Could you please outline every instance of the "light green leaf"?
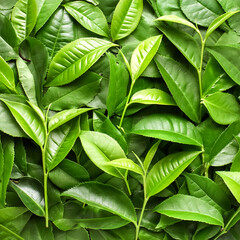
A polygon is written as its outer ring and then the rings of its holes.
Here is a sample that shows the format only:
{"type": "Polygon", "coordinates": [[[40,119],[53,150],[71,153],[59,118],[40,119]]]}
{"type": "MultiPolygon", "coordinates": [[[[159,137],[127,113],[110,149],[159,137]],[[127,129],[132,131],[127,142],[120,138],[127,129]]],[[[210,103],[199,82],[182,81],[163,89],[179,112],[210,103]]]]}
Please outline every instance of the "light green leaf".
{"type": "Polygon", "coordinates": [[[143,0],[120,0],[117,5],[113,14],[113,16],[111,26],[111,34],[113,41],[121,39],[131,34],[136,28],[140,20],[143,9],[143,0]]]}
{"type": "Polygon", "coordinates": [[[240,11],[234,11],[230,12],[227,12],[218,17],[212,22],[208,28],[205,36],[205,40],[207,40],[208,37],[222,24],[229,18],[235,14],[239,12],[240,11]]]}
{"type": "Polygon", "coordinates": [[[25,38],[29,36],[33,29],[35,25],[37,18],[37,8],[36,1],[34,0],[18,0],[18,1],[15,5],[12,11],[11,18],[13,26],[16,32],[18,38],[21,43],[25,38]]]}
{"type": "Polygon", "coordinates": [[[62,0],[41,0],[42,4],[41,5],[41,9],[40,7],[39,13],[37,17],[35,29],[35,32],[37,32],[48,20],[55,11],[59,6],[61,4],[62,0]]]}
{"type": "Polygon", "coordinates": [[[15,154],[14,149],[14,139],[7,136],[4,137],[1,137],[0,144],[0,208],[1,208],[5,207],[5,203],[7,188],[11,175],[12,170],[14,162],[14,158],[15,154]]]}
{"type": "Polygon", "coordinates": [[[2,209],[0,209],[0,223],[3,224],[13,220],[20,216],[28,211],[28,209],[24,207],[6,207],[2,209]]]}
{"type": "Polygon", "coordinates": [[[238,172],[234,172],[220,171],[215,172],[223,179],[225,183],[232,193],[238,202],[239,204],[240,202],[240,173],[238,172]]]}
{"type": "Polygon", "coordinates": [[[230,124],[240,119],[240,106],[236,99],[232,94],[219,92],[211,95],[203,99],[203,103],[206,107],[208,110],[210,115],[213,119],[213,120],[219,124],[230,124]]]}
{"type": "Polygon", "coordinates": [[[191,145],[202,146],[202,140],[200,134],[197,129],[192,123],[181,117],[176,115],[168,114],[154,114],[145,117],[135,124],[132,130],[132,134],[133,133],[149,137],[159,138],[159,139],[191,145]]]}
{"type": "Polygon", "coordinates": [[[99,8],[89,3],[83,1],[80,1],[76,2],[70,2],[64,5],[65,9],[67,10],[69,14],[73,16],[82,26],[91,31],[102,36],[108,37],[109,33],[108,24],[104,14],[103,13],[99,8]]]}
{"type": "Polygon", "coordinates": [[[155,164],[150,171],[147,176],[146,182],[147,188],[147,196],[150,197],[158,193],[163,190],[173,182],[185,169],[200,153],[199,151],[185,151],[187,152],[182,152],[171,154],[165,157],[155,164]]]}
{"type": "Polygon", "coordinates": [[[162,35],[157,36],[151,37],[141,42],[134,51],[131,58],[131,62],[130,64],[131,70],[131,74],[132,80],[134,83],[137,79],[143,72],[147,67],[155,55],[160,45],[162,39],[162,35]]]}
{"type": "Polygon", "coordinates": [[[234,81],[239,85],[240,85],[240,64],[238,60],[240,53],[240,48],[235,46],[211,46],[213,47],[208,47],[207,49],[219,63],[225,71],[231,78],[234,81]]]}
{"type": "Polygon", "coordinates": [[[222,226],[224,225],[222,216],[218,210],[210,205],[206,202],[205,201],[192,196],[178,194],[164,201],[159,205],[155,208],[155,211],[168,216],[184,220],[204,222],[213,225],[217,225],[222,226]]]}
{"type": "Polygon", "coordinates": [[[92,110],[92,108],[82,108],[80,109],[73,109],[65,110],[55,114],[50,120],[48,126],[48,131],[50,132],[67,122],[76,117],[88,111],[92,110]]]}
{"type": "Polygon", "coordinates": [[[23,179],[22,177],[19,183],[15,183],[11,182],[10,183],[9,185],[14,189],[24,204],[28,209],[36,215],[43,217],[45,214],[44,209],[44,205],[43,188],[40,182],[33,178],[28,177],[24,177],[23,179]]]}
{"type": "Polygon", "coordinates": [[[191,195],[203,200],[207,202],[218,210],[223,213],[224,211],[229,210],[231,209],[230,201],[222,190],[220,186],[210,179],[206,177],[193,174],[186,173],[185,176],[187,180],[188,188],[191,195]]]}
{"type": "Polygon", "coordinates": [[[205,27],[208,27],[213,20],[220,15],[224,13],[221,7],[216,0],[209,1],[199,0],[180,0],[180,3],[181,9],[187,18],[194,23],[205,27]]]}
{"type": "Polygon", "coordinates": [[[223,166],[232,162],[234,158],[238,151],[239,146],[238,145],[236,141],[235,136],[239,136],[240,132],[240,122],[238,121],[231,124],[220,134],[218,138],[215,142],[211,150],[209,158],[211,162],[211,166],[223,166]]]}
{"type": "Polygon", "coordinates": [[[45,158],[48,171],[50,171],[56,167],[67,155],[73,146],[80,132],[79,122],[79,118],[77,118],[70,121],[50,132],[46,145],[45,158]]]}
{"type": "Polygon", "coordinates": [[[5,239],[18,240],[25,240],[22,237],[17,234],[7,227],[1,224],[0,225],[0,235],[1,239],[5,239]]]}
{"type": "Polygon", "coordinates": [[[9,89],[14,92],[16,92],[15,85],[15,81],[13,72],[11,68],[0,55],[0,82],[6,86],[9,89]]]}
{"type": "Polygon", "coordinates": [[[147,154],[144,160],[144,167],[145,171],[147,171],[149,167],[151,162],[152,162],[152,160],[156,153],[158,148],[161,141],[159,139],[150,149],[147,154]]]}
{"type": "Polygon", "coordinates": [[[201,61],[201,50],[200,41],[198,41],[193,37],[187,33],[175,27],[169,26],[170,25],[167,26],[163,24],[157,27],[159,28],[162,33],[171,41],[191,64],[197,69],[199,69],[201,61]]]}
{"type": "Polygon", "coordinates": [[[19,102],[8,100],[2,97],[0,97],[1,99],[7,106],[18,123],[25,133],[36,142],[39,146],[43,146],[45,139],[45,128],[41,118],[38,115],[31,107],[26,104],[19,102]]]}
{"type": "Polygon", "coordinates": [[[195,25],[194,25],[189,21],[183,18],[179,17],[175,15],[166,15],[162,16],[156,19],[158,21],[164,21],[177,23],[185,25],[193,29],[197,32],[199,32],[199,31],[196,27],[195,25]]]}
{"type": "Polygon", "coordinates": [[[123,171],[118,170],[114,167],[105,165],[110,161],[118,159],[125,158],[126,158],[126,156],[123,150],[118,143],[118,142],[106,134],[101,133],[97,132],[87,131],[82,131],[80,134],[80,138],[84,149],[86,153],[91,160],[94,164],[105,172],[106,172],[114,176],[121,178],[123,177],[123,171]]]}
{"type": "Polygon", "coordinates": [[[140,166],[139,166],[130,159],[122,158],[123,159],[118,159],[110,161],[106,163],[104,163],[108,166],[110,166],[123,169],[132,171],[141,175],[143,175],[143,172],[140,166]]]}
{"type": "Polygon", "coordinates": [[[137,219],[134,207],[127,195],[112,186],[101,183],[95,182],[87,182],[81,184],[62,193],[61,195],[66,197],[70,197],[74,198],[91,206],[97,207],[113,213],[128,221],[132,222],[136,224],[137,219]]]}
{"type": "Polygon", "coordinates": [[[190,71],[186,66],[178,62],[171,58],[158,55],[155,59],[156,62],[161,74],[162,74],[163,78],[167,85],[176,103],[179,107],[189,118],[195,122],[200,122],[200,104],[199,87],[197,77],[194,71],[190,71]]]}
{"type": "Polygon", "coordinates": [[[132,96],[130,101],[129,104],[138,103],[145,104],[149,104],[166,105],[171,105],[175,106],[176,105],[175,102],[171,96],[167,93],[159,89],[145,89],[137,92],[132,96]]]}
{"type": "Polygon", "coordinates": [[[101,56],[103,54],[111,47],[116,46],[116,45],[112,43],[102,39],[92,38],[81,38],[70,43],[63,47],[55,56],[50,64],[49,71],[47,79],[46,86],[57,86],[66,84],[71,82],[80,76],[90,68],[101,56]]]}

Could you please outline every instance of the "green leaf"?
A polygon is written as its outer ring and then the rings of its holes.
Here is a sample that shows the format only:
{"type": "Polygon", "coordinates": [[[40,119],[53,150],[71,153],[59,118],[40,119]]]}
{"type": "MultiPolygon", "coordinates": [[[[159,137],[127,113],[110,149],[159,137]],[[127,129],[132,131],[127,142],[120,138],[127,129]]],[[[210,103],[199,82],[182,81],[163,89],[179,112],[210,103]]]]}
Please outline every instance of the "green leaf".
{"type": "Polygon", "coordinates": [[[195,122],[200,122],[200,106],[199,101],[200,103],[199,89],[197,77],[195,73],[191,71],[184,65],[176,61],[171,58],[158,55],[155,60],[160,71],[176,103],[179,107],[189,118],[195,122]]]}
{"type": "Polygon", "coordinates": [[[82,108],[80,109],[73,109],[65,110],[55,114],[50,120],[48,124],[48,131],[50,132],[67,122],[80,115],[88,111],[93,110],[90,108],[82,108]]]}
{"type": "Polygon", "coordinates": [[[204,222],[213,225],[217,225],[222,226],[224,225],[222,216],[218,210],[210,205],[206,202],[205,201],[192,196],[178,194],[164,201],[159,205],[155,208],[155,211],[168,216],[184,220],[204,222]]]}
{"type": "Polygon", "coordinates": [[[54,170],[49,173],[49,179],[58,187],[64,190],[66,190],[80,183],[81,182],[89,180],[89,175],[87,171],[84,167],[80,165],[75,162],[65,159],[54,169],[54,170]]]}
{"type": "Polygon", "coordinates": [[[130,101],[129,104],[138,103],[145,104],[149,104],[166,105],[171,105],[175,106],[176,105],[172,97],[167,93],[159,89],[144,89],[137,92],[132,96],[130,101]]]}
{"type": "Polygon", "coordinates": [[[11,175],[12,170],[14,162],[14,154],[15,156],[14,147],[14,141],[13,139],[9,137],[4,137],[6,138],[1,137],[0,146],[0,208],[5,207],[5,203],[7,188],[11,175]]]}
{"type": "Polygon", "coordinates": [[[87,72],[78,79],[75,81],[67,85],[60,87],[50,87],[44,96],[43,101],[44,105],[46,106],[50,105],[50,110],[60,111],[65,109],[78,108],[88,103],[94,98],[97,93],[99,89],[100,82],[102,78],[102,77],[96,74],[91,72],[87,72]]]}
{"type": "Polygon", "coordinates": [[[230,124],[234,122],[235,121],[239,120],[240,116],[240,106],[235,97],[231,94],[218,92],[206,97],[203,99],[203,103],[206,107],[208,110],[210,115],[213,119],[213,120],[219,124],[230,124]]]}
{"type": "Polygon", "coordinates": [[[113,14],[113,16],[111,26],[111,34],[113,41],[121,39],[131,34],[136,28],[140,20],[143,9],[143,0],[120,0],[117,5],[113,14]]]}
{"type": "Polygon", "coordinates": [[[234,172],[220,171],[215,172],[222,178],[227,186],[238,202],[239,204],[240,202],[240,194],[239,190],[240,186],[240,177],[239,172],[234,172]]]}
{"type": "Polygon", "coordinates": [[[27,224],[23,230],[21,234],[21,235],[24,239],[25,240],[32,240],[30,239],[38,240],[42,240],[46,239],[50,240],[54,240],[53,232],[52,230],[52,226],[50,225],[47,229],[45,226],[45,222],[43,218],[36,218],[32,217],[27,224]]]}
{"type": "Polygon", "coordinates": [[[70,2],[64,5],[65,8],[71,16],[75,18],[82,26],[91,31],[102,36],[108,37],[109,33],[108,24],[104,14],[103,13],[99,8],[89,3],[83,1],[79,1],[77,2],[70,2]]]}
{"type": "Polygon", "coordinates": [[[14,50],[15,45],[16,47],[17,41],[17,37],[14,29],[10,21],[9,22],[9,18],[0,14],[0,55],[3,59],[7,61],[13,59],[15,59],[17,56],[16,52],[14,50]]]}
{"type": "Polygon", "coordinates": [[[230,201],[222,190],[221,187],[210,179],[206,177],[193,174],[186,173],[185,176],[187,180],[188,188],[191,195],[203,200],[207,202],[211,205],[213,206],[221,212],[228,210],[231,208],[230,201]]]}
{"type": "Polygon", "coordinates": [[[196,69],[199,69],[200,65],[200,61],[201,51],[200,43],[193,37],[187,33],[177,28],[167,25],[162,24],[158,27],[162,33],[173,43],[184,56],[196,69]]]}
{"type": "Polygon", "coordinates": [[[66,84],[71,82],[80,76],[90,68],[110,47],[117,46],[112,43],[102,39],[92,38],[81,38],[70,43],[63,47],[55,56],[52,61],[50,65],[47,79],[46,86],[57,86],[66,84]]]}
{"type": "Polygon", "coordinates": [[[150,149],[147,154],[144,160],[144,165],[143,163],[145,171],[147,171],[158,149],[159,145],[161,141],[159,139],[150,149]]]}
{"type": "Polygon", "coordinates": [[[213,20],[219,15],[223,14],[223,11],[221,7],[216,0],[214,0],[209,2],[202,0],[180,0],[180,3],[181,9],[187,18],[194,23],[205,27],[208,27],[213,20]],[[195,15],[195,10],[199,14],[195,15]]]}
{"type": "Polygon", "coordinates": [[[67,155],[73,146],[80,132],[79,122],[79,118],[77,118],[72,120],[57,128],[51,132],[50,133],[47,140],[45,154],[46,163],[48,171],[50,171],[58,165],[67,155]]]}
{"type": "Polygon", "coordinates": [[[207,49],[219,63],[225,71],[231,78],[234,81],[239,85],[240,85],[240,64],[238,60],[237,60],[239,56],[240,52],[240,48],[235,46],[211,46],[213,47],[208,47],[207,49]]]}
{"type": "Polygon", "coordinates": [[[55,11],[59,6],[61,4],[62,0],[41,0],[41,9],[40,7],[36,22],[35,31],[36,32],[44,25],[55,11]]]}
{"type": "Polygon", "coordinates": [[[37,18],[37,8],[36,1],[34,0],[18,0],[18,1],[15,5],[12,11],[11,18],[13,26],[16,32],[18,38],[21,43],[25,38],[29,36],[33,29],[35,25],[37,18]]]}
{"type": "Polygon", "coordinates": [[[47,22],[38,32],[36,36],[36,38],[40,40],[46,47],[48,51],[49,55],[49,63],[55,55],[62,47],[78,38],[76,30],[76,25],[72,20],[67,12],[62,8],[58,8],[56,11],[47,22]]]}
{"type": "Polygon", "coordinates": [[[70,197],[74,198],[91,206],[97,207],[113,213],[128,221],[132,222],[136,224],[137,219],[134,207],[127,195],[112,186],[101,183],[93,182],[87,182],[81,184],[62,193],[61,195],[66,197],[70,197]]]}
{"type": "Polygon", "coordinates": [[[110,65],[110,72],[109,83],[108,94],[106,104],[108,112],[109,117],[111,117],[114,113],[117,107],[124,99],[127,95],[127,89],[129,80],[129,76],[128,72],[125,67],[124,62],[116,58],[113,54],[109,53],[107,55],[109,59],[110,65]]]}
{"type": "Polygon", "coordinates": [[[185,25],[193,29],[198,32],[200,31],[196,28],[196,26],[192,24],[192,23],[185,19],[177,16],[175,15],[165,15],[163,16],[162,16],[156,19],[158,21],[164,21],[177,23],[185,25]]]}
{"type": "Polygon", "coordinates": [[[4,207],[6,208],[0,209],[0,223],[3,224],[12,220],[15,219],[23,214],[28,211],[28,209],[23,207],[4,207]]]}
{"type": "Polygon", "coordinates": [[[132,81],[135,82],[147,67],[155,55],[160,45],[162,39],[162,35],[157,36],[151,37],[141,42],[134,51],[131,58],[131,62],[130,65],[131,69],[131,73],[132,81]]]}
{"type": "Polygon", "coordinates": [[[205,37],[205,41],[221,24],[222,24],[229,18],[235,14],[239,12],[240,11],[234,11],[230,12],[227,12],[223,14],[222,15],[217,17],[209,26],[206,33],[205,37]]]}
{"type": "Polygon", "coordinates": [[[30,107],[26,104],[9,100],[6,99],[2,97],[0,97],[1,99],[7,106],[18,123],[25,133],[36,142],[39,146],[43,146],[45,139],[45,129],[44,124],[41,119],[35,111],[30,107]]]}
{"type": "Polygon", "coordinates": [[[24,240],[24,239],[14,232],[8,228],[1,224],[0,225],[0,235],[1,239],[5,239],[18,240],[24,240]]]}
{"type": "Polygon", "coordinates": [[[40,182],[33,178],[29,177],[24,177],[17,183],[9,182],[11,183],[9,185],[13,188],[27,208],[36,215],[43,217],[45,214],[44,209],[44,205],[43,188],[40,182]]]}
{"type": "Polygon", "coordinates": [[[14,92],[16,92],[15,85],[15,81],[13,72],[10,66],[6,63],[4,59],[0,56],[0,82],[3,84],[9,89],[14,92]]]}
{"type": "Polygon", "coordinates": [[[234,136],[238,136],[240,133],[240,122],[238,121],[229,125],[221,134],[215,142],[210,153],[209,159],[211,160],[211,166],[222,166],[228,164],[232,162],[234,157],[237,153],[238,151],[238,147],[239,147],[234,137],[234,136]]]}
{"type": "Polygon", "coordinates": [[[150,197],[158,193],[163,190],[173,182],[184,170],[200,153],[201,152],[195,151],[186,151],[168,155],[169,156],[165,157],[155,164],[150,171],[147,176],[146,182],[147,190],[147,196],[150,197]]]}
{"type": "Polygon", "coordinates": [[[215,58],[210,58],[210,59],[207,64],[206,68],[203,75],[202,83],[202,87],[203,97],[207,96],[205,95],[216,93],[214,92],[224,91],[234,86],[235,82],[233,82],[230,78],[224,71],[217,61],[216,62],[215,58]]]}
{"type": "Polygon", "coordinates": [[[54,224],[60,229],[64,231],[74,229],[72,228],[80,227],[94,229],[114,229],[119,228],[129,223],[129,222],[125,220],[118,216],[112,214],[108,212],[101,209],[89,206],[85,206],[81,208],[78,203],[70,201],[68,204],[65,204],[64,209],[64,213],[63,218],[54,221],[54,224]]]}
{"type": "Polygon", "coordinates": [[[118,168],[132,171],[141,175],[143,175],[143,173],[142,168],[135,163],[130,159],[129,159],[121,158],[123,159],[119,159],[113,160],[109,162],[105,163],[108,166],[110,166],[118,168]]]}
{"type": "Polygon", "coordinates": [[[80,138],[82,143],[82,145],[86,153],[91,160],[94,164],[105,172],[114,176],[121,178],[123,177],[123,174],[114,167],[110,166],[108,166],[105,164],[113,160],[124,158],[126,158],[126,156],[123,150],[118,143],[118,142],[109,136],[105,134],[97,132],[86,131],[82,131],[80,134],[80,138]]]}
{"type": "Polygon", "coordinates": [[[80,237],[78,236],[81,236],[81,240],[89,240],[89,238],[88,231],[83,228],[80,228],[78,229],[64,232],[64,231],[57,230],[55,231],[54,232],[55,239],[62,240],[74,240],[78,238],[80,237]]]}
{"type": "Polygon", "coordinates": [[[158,138],[164,140],[181,143],[199,146],[202,146],[202,140],[200,135],[198,131],[192,123],[181,117],[176,115],[168,114],[154,114],[145,117],[133,126],[132,133],[139,134],[144,136],[158,138]]]}

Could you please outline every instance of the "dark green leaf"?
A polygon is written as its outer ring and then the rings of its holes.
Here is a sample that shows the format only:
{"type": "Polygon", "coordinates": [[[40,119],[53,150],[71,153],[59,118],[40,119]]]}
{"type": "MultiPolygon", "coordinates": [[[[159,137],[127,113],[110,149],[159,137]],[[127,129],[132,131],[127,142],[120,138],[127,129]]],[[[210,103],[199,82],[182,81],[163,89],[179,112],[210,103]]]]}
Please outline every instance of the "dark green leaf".
{"type": "Polygon", "coordinates": [[[86,169],[82,166],[72,161],[65,159],[52,171],[49,174],[49,178],[55,185],[64,190],[66,190],[80,183],[81,182],[89,180],[89,175],[86,169]]]}
{"type": "Polygon", "coordinates": [[[195,197],[186,195],[178,194],[166,200],[156,207],[155,210],[156,211],[162,214],[172,217],[184,220],[187,220],[203,222],[213,225],[216,225],[223,226],[223,219],[220,213],[217,209],[213,207],[203,200],[199,199],[195,197]]]}
{"type": "Polygon", "coordinates": [[[108,37],[109,35],[108,23],[102,11],[97,7],[89,3],[83,1],[80,1],[76,2],[71,2],[64,5],[65,8],[82,26],[91,31],[102,36],[108,37]]]}
{"type": "Polygon", "coordinates": [[[198,131],[192,123],[176,115],[164,114],[156,114],[145,117],[141,120],[133,127],[132,132],[136,134],[139,134],[144,136],[157,138],[174,142],[199,146],[202,146],[202,140],[200,135],[198,131]]]}
{"type": "Polygon", "coordinates": [[[82,228],[78,229],[64,232],[62,231],[56,230],[54,233],[55,239],[62,240],[74,240],[78,238],[80,237],[78,236],[81,236],[81,240],[89,240],[89,236],[87,230],[86,230],[82,228]]]}
{"type": "Polygon", "coordinates": [[[72,83],[69,84],[61,87],[50,87],[44,97],[43,102],[45,106],[46,106],[50,105],[50,109],[58,111],[66,109],[74,108],[78,108],[90,102],[98,92],[100,83],[102,77],[94,73],[90,72],[88,72],[78,79],[72,83]]]}
{"type": "Polygon", "coordinates": [[[72,197],[91,206],[97,207],[113,213],[128,221],[132,222],[136,224],[137,219],[133,204],[130,200],[124,193],[117,189],[111,186],[100,183],[94,182],[86,182],[68,190],[62,193],[62,196],[68,197],[72,197]]]}
{"type": "Polygon", "coordinates": [[[40,182],[33,178],[28,177],[24,177],[17,183],[10,182],[10,186],[14,189],[24,204],[30,211],[39,216],[43,217],[45,214],[44,209],[44,205],[43,188],[40,182]]]}
{"type": "Polygon", "coordinates": [[[193,151],[191,152],[182,152],[168,155],[168,156],[162,159],[157,163],[156,163],[150,171],[147,176],[146,182],[147,188],[147,196],[150,197],[158,193],[163,190],[173,182],[184,170],[200,153],[200,152],[193,151]]]}
{"type": "Polygon", "coordinates": [[[199,122],[200,118],[199,113],[200,115],[200,103],[199,88],[196,73],[192,72],[185,66],[171,58],[161,56],[157,55],[155,59],[156,63],[175,101],[179,107],[189,118],[195,122],[199,122]]]}

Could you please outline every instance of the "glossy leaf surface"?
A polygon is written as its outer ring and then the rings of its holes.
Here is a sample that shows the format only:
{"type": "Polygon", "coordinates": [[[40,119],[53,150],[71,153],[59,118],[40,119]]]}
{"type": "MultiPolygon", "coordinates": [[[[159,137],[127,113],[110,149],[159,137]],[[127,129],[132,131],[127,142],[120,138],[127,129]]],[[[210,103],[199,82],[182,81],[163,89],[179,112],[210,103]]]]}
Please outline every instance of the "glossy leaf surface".
{"type": "Polygon", "coordinates": [[[202,141],[201,137],[199,133],[193,124],[182,118],[177,116],[166,114],[155,114],[146,117],[138,122],[133,128],[132,131],[133,133],[142,135],[144,136],[158,138],[164,140],[186,144],[200,146],[202,145],[202,141]]]}
{"type": "Polygon", "coordinates": [[[157,55],[155,60],[160,71],[176,103],[179,107],[189,118],[195,122],[199,122],[199,110],[200,106],[199,103],[200,99],[199,94],[199,87],[197,81],[197,77],[194,73],[189,71],[185,66],[178,62],[170,58],[157,55]]]}
{"type": "Polygon", "coordinates": [[[127,36],[132,32],[134,31],[138,24],[140,20],[143,8],[143,0],[120,0],[118,3],[114,12],[112,21],[111,26],[111,34],[113,41],[121,39],[127,36]]]}
{"type": "Polygon", "coordinates": [[[84,27],[89,30],[93,32],[102,36],[108,37],[109,33],[107,21],[103,13],[98,7],[86,2],[82,1],[77,1],[79,2],[70,2],[64,5],[65,8],[68,12],[70,14],[84,27]]]}
{"type": "Polygon", "coordinates": [[[154,195],[161,191],[171,184],[184,170],[199,154],[201,152],[182,152],[168,155],[168,156],[162,159],[157,163],[153,166],[148,175],[146,180],[147,188],[147,196],[149,197],[154,195]]]}
{"type": "Polygon", "coordinates": [[[105,185],[101,183],[93,182],[86,182],[68,190],[63,193],[62,192],[62,196],[68,197],[72,197],[91,206],[97,207],[113,213],[131,222],[136,223],[137,219],[135,211],[133,206],[131,202],[127,196],[122,192],[108,185],[105,185]]]}
{"type": "Polygon", "coordinates": [[[155,210],[156,211],[165,215],[176,218],[184,220],[189,220],[203,222],[213,225],[216,225],[223,226],[223,219],[221,215],[217,209],[211,206],[206,202],[202,200],[195,197],[186,195],[178,194],[166,200],[156,207],[155,210]]]}
{"type": "Polygon", "coordinates": [[[83,38],[74,41],[68,44],[61,49],[55,56],[52,61],[50,65],[49,70],[46,86],[57,86],[66,84],[71,82],[80,76],[90,68],[101,56],[106,51],[111,47],[116,46],[116,45],[112,43],[105,40],[94,38],[83,38]]]}
{"type": "Polygon", "coordinates": [[[153,58],[157,51],[161,42],[162,38],[161,34],[160,36],[155,36],[147,39],[140,43],[134,51],[131,58],[131,62],[130,64],[132,81],[135,82],[137,79],[143,72],[149,64],[153,58]]]}
{"type": "Polygon", "coordinates": [[[28,177],[23,177],[19,183],[15,183],[11,182],[10,186],[14,189],[24,204],[30,211],[39,216],[45,216],[44,207],[43,188],[40,182],[35,179],[28,177]]]}

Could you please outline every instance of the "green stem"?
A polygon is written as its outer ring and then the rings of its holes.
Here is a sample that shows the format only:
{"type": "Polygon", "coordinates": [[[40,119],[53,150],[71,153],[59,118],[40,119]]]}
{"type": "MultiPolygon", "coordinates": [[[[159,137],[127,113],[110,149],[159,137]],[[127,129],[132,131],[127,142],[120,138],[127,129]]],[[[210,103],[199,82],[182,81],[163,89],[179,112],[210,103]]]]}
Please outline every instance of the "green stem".
{"type": "Polygon", "coordinates": [[[215,240],[216,240],[221,236],[227,233],[230,229],[228,229],[230,225],[234,219],[240,212],[240,206],[231,218],[223,229],[214,239],[215,240]]]}
{"type": "Polygon", "coordinates": [[[135,240],[138,240],[139,233],[140,229],[143,216],[147,203],[149,199],[149,197],[147,197],[146,190],[146,172],[144,176],[143,175],[143,180],[144,196],[144,200],[141,212],[139,217],[138,224],[136,226],[136,236],[135,240]]]}
{"type": "Polygon", "coordinates": [[[202,97],[202,72],[203,62],[204,52],[205,44],[205,40],[203,40],[201,35],[200,34],[201,38],[200,36],[201,40],[201,51],[200,62],[200,66],[198,70],[198,74],[199,86],[200,96],[200,100],[202,97]]]}
{"type": "Polygon", "coordinates": [[[48,228],[48,220],[49,216],[48,215],[48,195],[47,190],[48,192],[47,188],[48,190],[47,186],[48,187],[47,183],[48,179],[48,173],[46,169],[46,161],[45,157],[46,151],[46,143],[44,147],[42,150],[42,163],[43,167],[44,183],[44,194],[45,210],[45,216],[46,228],[48,228]]]}
{"type": "Polygon", "coordinates": [[[135,82],[132,81],[128,95],[126,103],[122,114],[119,126],[119,128],[121,128],[125,114],[130,100],[131,95],[133,88],[135,82]]]}

